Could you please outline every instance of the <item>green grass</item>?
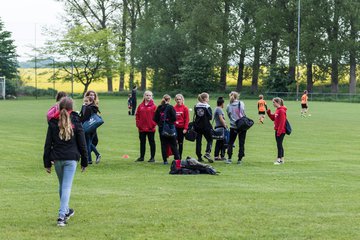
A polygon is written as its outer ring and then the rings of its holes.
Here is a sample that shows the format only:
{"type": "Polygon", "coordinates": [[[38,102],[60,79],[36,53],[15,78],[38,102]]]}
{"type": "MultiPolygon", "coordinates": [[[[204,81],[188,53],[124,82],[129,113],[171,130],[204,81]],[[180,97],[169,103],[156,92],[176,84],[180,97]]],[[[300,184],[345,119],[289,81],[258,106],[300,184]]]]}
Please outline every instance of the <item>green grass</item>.
{"type": "MultiPolygon", "coordinates": [[[[219,161],[212,165],[222,173],[218,176],[203,175],[187,176],[173,176],[168,174],[169,166],[162,166],[158,133],[156,133],[157,147],[156,164],[134,163],[139,154],[139,141],[133,117],[127,115],[126,98],[101,100],[100,104],[105,123],[98,131],[100,142],[98,148],[103,157],[99,165],[90,166],[85,173],[81,173],[79,167],[75,176],[70,204],[77,211],[66,228],[56,227],[57,210],[59,206],[57,177],[54,171],[50,175],[45,173],[42,160],[44,142],[47,127],[45,115],[53,100],[0,101],[0,239],[198,239],[360,239],[360,198],[359,183],[360,127],[358,115],[360,104],[310,102],[311,117],[300,118],[300,102],[286,102],[289,120],[293,128],[293,133],[285,138],[285,165],[273,166],[276,155],[276,147],[272,122],[267,117],[264,125],[257,124],[248,131],[243,165],[226,165],[219,161]],[[129,159],[122,159],[123,154],[129,154],[129,159]]],[[[257,119],[256,101],[245,100],[248,117],[257,119]]],[[[195,143],[185,142],[184,155],[195,156],[195,143]]],[[[187,99],[188,106],[193,106],[195,99],[187,99]]],[[[77,99],[77,110],[82,103],[77,99]]],[[[145,159],[149,158],[149,145],[145,159]]],[[[235,155],[239,148],[236,142],[235,155]]],[[[214,99],[210,105],[215,106],[214,99]]]]}

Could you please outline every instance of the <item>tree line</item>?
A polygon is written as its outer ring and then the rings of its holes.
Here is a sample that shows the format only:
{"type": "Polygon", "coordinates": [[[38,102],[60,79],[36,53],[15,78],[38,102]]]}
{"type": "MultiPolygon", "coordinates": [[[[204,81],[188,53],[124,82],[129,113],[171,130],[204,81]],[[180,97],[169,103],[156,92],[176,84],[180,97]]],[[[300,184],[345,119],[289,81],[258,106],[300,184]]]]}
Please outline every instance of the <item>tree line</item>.
{"type": "Polygon", "coordinates": [[[66,13],[61,30],[50,32],[50,39],[44,53],[51,55],[59,55],[62,60],[57,63],[67,73],[83,83],[85,87],[102,77],[106,77],[108,91],[113,92],[113,76],[119,77],[119,91],[125,90],[125,73],[129,73],[129,88],[133,86],[136,71],[141,73],[140,89],[148,88],[146,80],[150,80],[153,89],[160,91],[170,89],[194,92],[214,90],[223,91],[228,87],[226,81],[230,70],[236,69],[237,82],[236,87],[238,91],[242,90],[245,79],[251,79],[251,92],[256,93],[261,85],[265,85],[267,90],[288,91],[294,90],[298,80],[305,84],[308,91],[312,91],[315,82],[331,79],[331,91],[335,93],[339,91],[339,80],[346,78],[350,93],[356,93],[356,84],[357,64],[359,57],[360,2],[355,0],[178,0],[55,0],[62,2],[66,13]],[[299,2],[300,4],[300,55],[297,59],[299,2]],[[299,65],[302,74],[296,73],[299,65]]]}

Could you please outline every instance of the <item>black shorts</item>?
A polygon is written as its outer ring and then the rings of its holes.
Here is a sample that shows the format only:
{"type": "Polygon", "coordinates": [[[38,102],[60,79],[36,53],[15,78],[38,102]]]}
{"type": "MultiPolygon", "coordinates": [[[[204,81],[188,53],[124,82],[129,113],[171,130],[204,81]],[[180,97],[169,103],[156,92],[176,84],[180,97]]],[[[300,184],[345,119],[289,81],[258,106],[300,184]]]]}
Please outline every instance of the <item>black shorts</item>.
{"type": "Polygon", "coordinates": [[[307,104],[301,104],[301,107],[305,109],[309,108],[308,107],[307,104]]]}
{"type": "Polygon", "coordinates": [[[258,114],[261,115],[265,115],[265,111],[258,111],[258,114]]]}

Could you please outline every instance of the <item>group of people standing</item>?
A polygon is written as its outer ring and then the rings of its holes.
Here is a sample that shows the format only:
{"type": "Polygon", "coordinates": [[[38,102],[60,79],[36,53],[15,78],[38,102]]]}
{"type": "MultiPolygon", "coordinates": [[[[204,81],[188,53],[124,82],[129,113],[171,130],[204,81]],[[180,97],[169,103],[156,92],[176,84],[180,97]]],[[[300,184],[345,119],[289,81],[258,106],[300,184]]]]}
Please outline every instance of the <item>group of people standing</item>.
{"type": "MultiPolygon", "coordinates": [[[[226,115],[229,120],[229,126],[227,125],[224,110],[225,99],[222,97],[217,98],[217,105],[213,114],[209,101],[209,94],[204,92],[198,95],[198,101],[194,107],[194,113],[192,121],[194,131],[196,132],[196,148],[195,152],[199,162],[203,162],[205,157],[211,164],[215,160],[221,160],[228,164],[232,164],[234,144],[237,138],[239,148],[237,156],[237,164],[241,164],[245,153],[245,143],[247,131],[238,129],[236,125],[237,120],[245,116],[245,103],[239,99],[239,93],[234,91],[229,94],[229,103],[226,108],[226,115]],[[229,132],[229,139],[216,139],[215,149],[213,159],[211,153],[213,142],[213,137],[212,133],[214,128],[223,128],[229,132]],[[202,152],[202,140],[204,136],[206,143],[206,147],[204,155],[202,152]],[[216,123],[213,129],[213,122],[216,123]],[[227,159],[225,156],[227,151],[227,159]]],[[[182,159],[184,137],[188,130],[190,118],[189,113],[189,109],[185,104],[184,96],[178,93],[175,97],[176,104],[172,107],[171,102],[171,97],[166,93],[157,107],[153,100],[153,95],[151,91],[145,91],[143,100],[138,106],[135,114],[136,126],[139,132],[140,146],[140,156],[135,162],[143,162],[145,157],[146,147],[146,138],[148,138],[150,149],[150,158],[147,162],[155,162],[155,153],[156,149],[155,138],[156,127],[157,125],[160,137],[162,158],[164,164],[168,164],[168,157],[173,154],[175,160],[182,159]],[[175,128],[177,133],[173,136],[166,136],[162,135],[164,123],[175,128]]],[[[284,163],[284,155],[283,142],[285,134],[286,109],[281,98],[273,98],[273,104],[276,109],[274,114],[269,110],[261,94],[258,104],[259,114],[259,121],[263,124],[265,112],[274,123],[275,137],[277,144],[278,152],[278,156],[274,164],[280,164],[284,163]]]]}

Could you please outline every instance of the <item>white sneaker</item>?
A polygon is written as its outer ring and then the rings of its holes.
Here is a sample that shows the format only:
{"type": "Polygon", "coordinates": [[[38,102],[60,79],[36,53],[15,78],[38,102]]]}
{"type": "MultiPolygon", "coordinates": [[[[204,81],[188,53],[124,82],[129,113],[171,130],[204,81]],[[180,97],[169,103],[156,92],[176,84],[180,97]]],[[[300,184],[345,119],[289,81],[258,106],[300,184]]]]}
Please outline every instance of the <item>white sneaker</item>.
{"type": "Polygon", "coordinates": [[[100,153],[96,158],[96,164],[100,163],[101,157],[100,153]]]}
{"type": "Polygon", "coordinates": [[[231,164],[232,162],[232,160],[230,159],[228,159],[224,162],[227,164],[231,164]]]}
{"type": "Polygon", "coordinates": [[[274,162],[274,165],[280,165],[284,163],[282,160],[278,160],[274,162]]]}

